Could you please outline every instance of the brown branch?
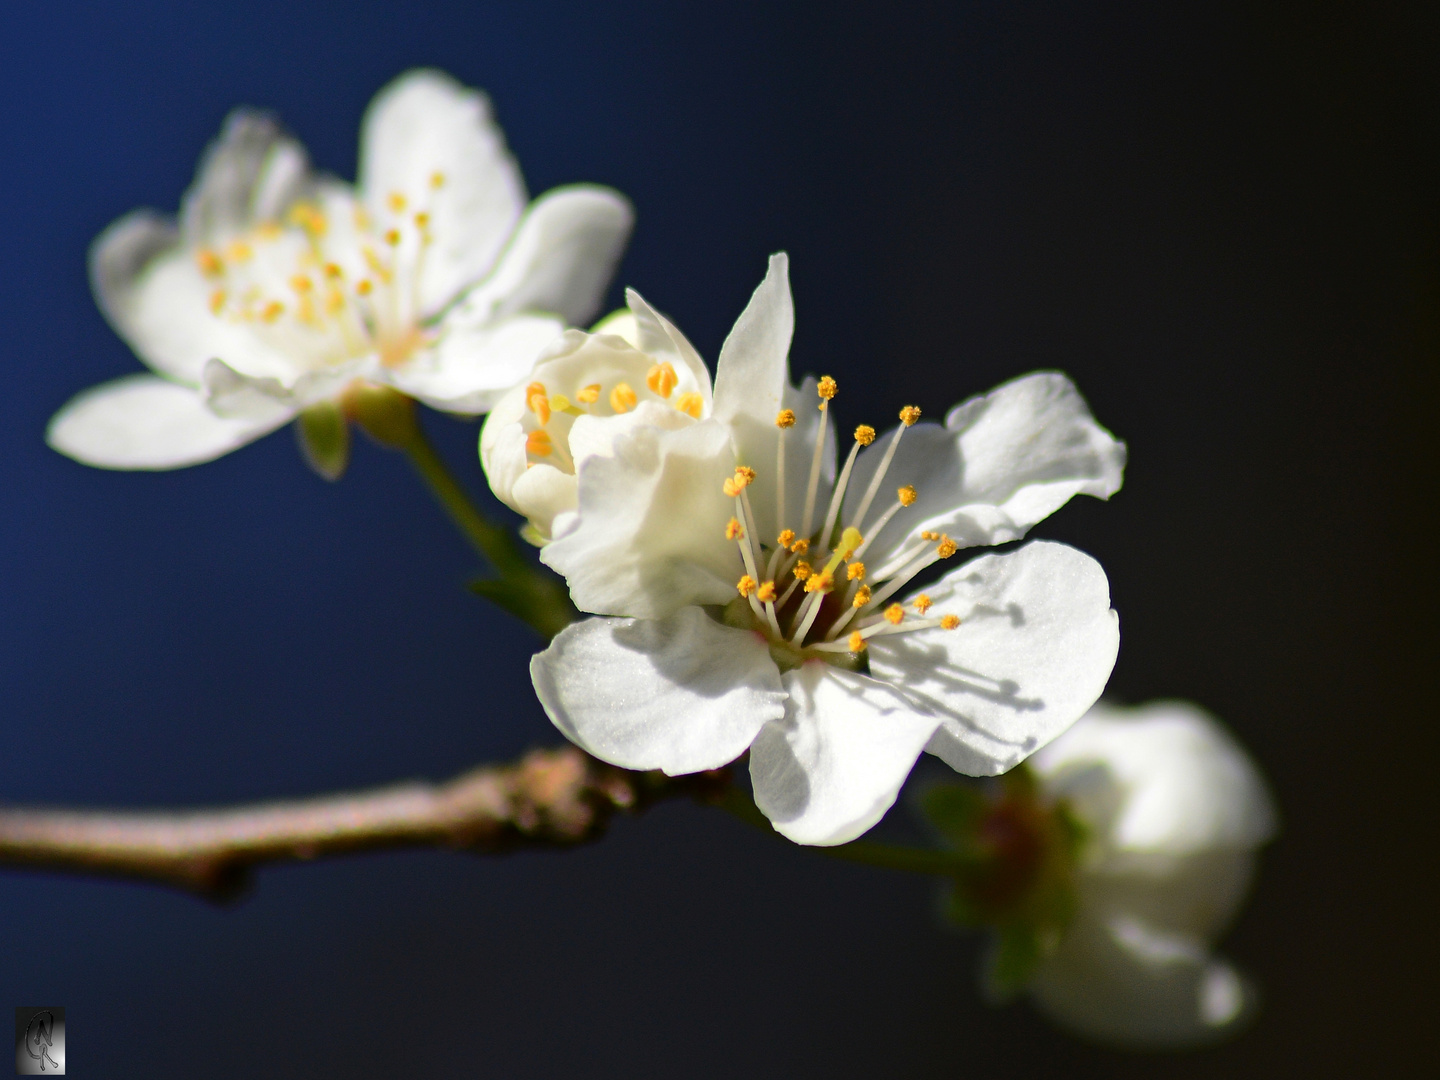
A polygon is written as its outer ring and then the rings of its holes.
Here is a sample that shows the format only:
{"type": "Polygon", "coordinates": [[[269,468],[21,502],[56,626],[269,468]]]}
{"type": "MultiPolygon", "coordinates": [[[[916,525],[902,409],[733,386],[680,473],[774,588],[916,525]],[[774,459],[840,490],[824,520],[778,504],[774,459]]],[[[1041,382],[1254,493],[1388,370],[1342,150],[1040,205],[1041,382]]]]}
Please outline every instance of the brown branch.
{"type": "Polygon", "coordinates": [[[411,783],[367,791],[214,810],[178,811],[121,811],[22,808],[0,809],[0,864],[97,875],[136,878],[177,887],[216,900],[232,899],[246,889],[253,866],[377,848],[443,847],[497,855],[524,847],[568,847],[599,839],[614,812],[637,812],[659,800],[686,795],[713,797],[729,784],[727,771],[677,778],[625,771],[597,761],[573,747],[531,752],[514,764],[479,767],[443,784],[411,783]]]}

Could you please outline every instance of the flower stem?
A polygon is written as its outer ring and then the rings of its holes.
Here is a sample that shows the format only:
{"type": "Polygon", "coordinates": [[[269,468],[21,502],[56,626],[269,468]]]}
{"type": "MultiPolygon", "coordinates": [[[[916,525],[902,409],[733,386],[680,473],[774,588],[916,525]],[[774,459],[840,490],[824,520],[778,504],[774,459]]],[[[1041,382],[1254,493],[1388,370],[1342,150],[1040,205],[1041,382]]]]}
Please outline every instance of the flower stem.
{"type": "MultiPolygon", "coordinates": [[[[934,875],[953,876],[973,864],[974,860],[963,853],[892,845],[878,842],[857,840],[843,845],[812,847],[813,851],[832,858],[893,870],[934,875]]],[[[754,803],[750,795],[739,787],[731,786],[713,802],[732,815],[779,839],[770,822],[754,803]]]]}

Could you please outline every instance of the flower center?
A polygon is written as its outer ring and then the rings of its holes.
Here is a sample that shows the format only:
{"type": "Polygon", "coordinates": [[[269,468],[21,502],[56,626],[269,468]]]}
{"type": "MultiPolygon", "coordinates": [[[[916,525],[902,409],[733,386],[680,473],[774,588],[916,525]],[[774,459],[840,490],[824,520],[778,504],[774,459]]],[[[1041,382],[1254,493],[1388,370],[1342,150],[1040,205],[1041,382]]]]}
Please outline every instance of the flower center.
{"type": "MultiPolygon", "coordinates": [[[[291,205],[283,223],[267,220],[228,242],[223,249],[202,248],[195,256],[201,273],[213,284],[208,306],[215,317],[246,325],[309,370],[375,354],[386,367],[399,367],[431,340],[424,325],[419,292],[427,255],[433,243],[430,214],[426,206],[412,207],[405,194],[390,193],[380,222],[349,195],[332,196],[326,205],[308,200],[291,205]]],[[[432,175],[429,190],[438,190],[446,182],[442,173],[432,175]]]]}
{"type": "MultiPolygon", "coordinates": [[[[844,515],[847,491],[859,451],[875,442],[874,428],[860,424],[825,513],[816,527],[815,515],[827,424],[819,423],[799,528],[784,528],[772,542],[758,538],[748,489],[758,473],[744,464],[723,485],[724,493],[735,500],[735,515],[726,527],[726,538],[737,542],[746,571],[736,585],[740,600],[727,607],[726,622],[743,625],[748,614],[749,627],[764,634],[779,665],[789,668],[813,657],[850,668],[862,666],[868,641],[874,637],[934,628],[955,629],[960,623],[958,616],[926,617],[932,601],[922,593],[905,604],[887,601],[919,572],[956,552],[957,544],[943,534],[921,533],[921,541],[873,567],[862,560],[871,542],[895,516],[916,502],[917,491],[907,484],[897,488],[895,500],[871,520],[871,512],[903,435],[921,416],[918,407],[906,406],[899,414],[902,422],[888,442],[880,464],[853,513],[844,515]]],[[[788,511],[784,486],[787,435],[797,422],[793,411],[785,408],[777,416],[777,518],[784,524],[788,511]]],[[[824,414],[839,387],[828,375],[818,383],[819,409],[824,414]]]]}

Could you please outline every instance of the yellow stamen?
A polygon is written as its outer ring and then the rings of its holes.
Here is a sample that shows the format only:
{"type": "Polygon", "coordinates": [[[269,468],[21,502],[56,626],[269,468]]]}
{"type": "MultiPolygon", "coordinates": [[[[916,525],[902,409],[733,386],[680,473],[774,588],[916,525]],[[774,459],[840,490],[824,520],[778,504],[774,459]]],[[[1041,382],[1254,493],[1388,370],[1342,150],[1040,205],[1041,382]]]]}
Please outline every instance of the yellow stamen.
{"type": "Polygon", "coordinates": [[[926,594],[919,594],[913,601],[914,606],[919,614],[923,616],[930,608],[933,604],[932,599],[926,594]]]}
{"type": "Polygon", "coordinates": [[[955,630],[961,623],[961,618],[955,615],[951,614],[942,617],[941,622],[941,627],[946,630],[955,630]]]}
{"type": "Polygon", "coordinates": [[[811,577],[812,569],[810,563],[804,560],[799,560],[793,570],[793,574],[796,579],[803,581],[811,577]]]}
{"type": "Polygon", "coordinates": [[[328,292],[326,298],[326,309],[329,314],[333,315],[338,313],[344,308],[346,301],[344,294],[338,289],[331,288],[328,292]]]}
{"type": "Polygon", "coordinates": [[[876,436],[875,428],[863,424],[856,427],[854,434],[855,441],[859,443],[862,447],[868,447],[874,440],[876,436]]]}
{"type": "Polygon", "coordinates": [[[432,173],[429,183],[432,189],[439,189],[444,186],[446,178],[443,172],[437,172],[432,173]]]}
{"type": "Polygon", "coordinates": [[[833,399],[838,391],[838,385],[834,379],[828,375],[820,378],[817,388],[818,395],[822,400],[827,401],[833,399]]]}
{"type": "Polygon", "coordinates": [[[870,602],[872,594],[871,587],[862,585],[858,590],[852,602],[852,606],[857,609],[861,608],[870,602]]]}
{"type": "Polygon", "coordinates": [[[935,541],[940,539],[940,535],[941,534],[929,531],[923,531],[921,534],[921,539],[925,541],[935,541]]]}
{"type": "Polygon", "coordinates": [[[792,409],[781,409],[777,415],[775,423],[778,428],[785,429],[793,427],[796,423],[796,415],[792,409]]]}
{"type": "Polygon", "coordinates": [[[678,382],[678,378],[673,366],[667,361],[652,366],[647,373],[646,380],[647,387],[654,393],[663,398],[668,399],[673,392],[678,382]]]}
{"type": "Polygon", "coordinates": [[[756,580],[750,575],[746,574],[739,579],[736,586],[737,590],[742,597],[748,597],[751,593],[756,591],[758,587],[756,580]]]}
{"type": "Polygon", "coordinates": [[[295,275],[290,280],[290,284],[293,290],[298,294],[304,294],[309,292],[313,287],[312,283],[308,277],[303,275],[295,275]]]}
{"type": "Polygon", "coordinates": [[[920,419],[921,413],[920,407],[912,406],[906,406],[899,412],[899,417],[906,427],[912,426],[920,419]]]}
{"type": "Polygon", "coordinates": [[[325,264],[323,270],[326,277],[332,280],[339,280],[343,278],[343,271],[341,267],[335,263],[331,262],[325,264]]]}
{"type": "Polygon", "coordinates": [[[609,396],[609,402],[612,409],[615,413],[620,414],[627,412],[634,408],[638,399],[632,388],[626,382],[620,382],[612,390],[609,396]]]}
{"type": "Polygon", "coordinates": [[[793,530],[787,529],[780,533],[777,539],[777,545],[781,548],[789,548],[795,539],[795,534],[793,530]]]}
{"type": "Polygon", "coordinates": [[[755,479],[757,474],[754,469],[747,466],[736,466],[735,475],[737,480],[743,481],[743,485],[747,485],[755,479]]]}
{"type": "Polygon", "coordinates": [[[552,412],[563,412],[571,408],[571,402],[567,397],[561,394],[556,394],[549,397],[549,404],[552,412]]]}
{"type": "Polygon", "coordinates": [[[757,598],[762,602],[768,603],[773,602],[776,598],[777,592],[774,580],[762,583],[759,587],[757,593],[757,598]]]}
{"type": "Polygon", "coordinates": [[[907,507],[914,504],[918,497],[918,493],[914,487],[906,484],[898,489],[897,494],[899,501],[901,505],[907,507]]]}
{"type": "Polygon", "coordinates": [[[734,475],[723,483],[722,489],[728,497],[735,497],[751,483],[756,475],[753,469],[743,466],[738,466],[735,471],[734,475]]]}
{"type": "Polygon", "coordinates": [[[686,392],[678,397],[675,402],[676,409],[689,415],[695,419],[699,419],[703,410],[703,397],[697,392],[686,392]]]}
{"type": "Polygon", "coordinates": [[[278,223],[274,221],[266,221],[255,228],[255,234],[259,239],[267,241],[272,241],[279,238],[283,231],[278,223]]]}
{"type": "Polygon", "coordinates": [[[223,273],[224,269],[223,263],[218,254],[207,248],[197,251],[195,258],[200,271],[207,276],[217,276],[223,273]]]}
{"type": "Polygon", "coordinates": [[[859,653],[865,651],[867,647],[864,637],[859,631],[854,631],[849,635],[848,642],[849,650],[853,653],[859,653]]]}
{"type": "Polygon", "coordinates": [[[528,453],[542,457],[549,456],[553,451],[553,444],[549,434],[543,428],[529,433],[526,440],[526,449],[528,453]]]}
{"type": "Polygon", "coordinates": [[[395,229],[389,229],[384,235],[385,242],[391,246],[398,246],[401,238],[399,231],[395,229]]]}
{"type": "Polygon", "coordinates": [[[893,625],[897,625],[904,619],[904,613],[903,609],[899,603],[892,603],[884,612],[884,618],[893,625]]]}
{"type": "Polygon", "coordinates": [[[217,289],[211,294],[210,301],[210,309],[213,315],[219,315],[225,304],[226,300],[226,292],[222,289],[217,289]]]}
{"type": "Polygon", "coordinates": [[[834,578],[828,571],[817,574],[810,575],[804,586],[804,591],[808,593],[821,592],[829,592],[833,589],[834,578]]]}
{"type": "Polygon", "coordinates": [[[423,230],[427,229],[430,222],[430,215],[426,212],[422,211],[416,213],[413,219],[415,224],[419,229],[423,230]]]}
{"type": "Polygon", "coordinates": [[[526,405],[535,414],[541,425],[547,424],[550,418],[551,412],[550,404],[544,384],[539,382],[533,382],[526,387],[526,405]]]}
{"type": "Polygon", "coordinates": [[[803,554],[807,553],[811,542],[807,538],[802,538],[795,541],[790,548],[791,552],[797,554],[803,554]]]}
{"type": "Polygon", "coordinates": [[[725,534],[727,540],[738,540],[744,538],[744,529],[738,518],[732,517],[727,524],[725,534]]]}
{"type": "Polygon", "coordinates": [[[284,311],[284,305],[280,301],[272,300],[263,307],[260,313],[260,317],[266,322],[272,323],[277,320],[284,311]]]}
{"type": "Polygon", "coordinates": [[[942,535],[940,542],[936,550],[936,554],[942,559],[947,559],[954,555],[958,549],[957,543],[947,536],[942,535]]]}
{"type": "Polygon", "coordinates": [[[861,579],[865,576],[866,568],[863,562],[856,561],[851,563],[847,566],[847,580],[854,580],[861,579]]]}
{"type": "Polygon", "coordinates": [[[361,279],[356,285],[356,293],[361,296],[369,296],[373,290],[373,283],[368,279],[361,279]]]}
{"type": "Polygon", "coordinates": [[[392,211],[397,214],[403,212],[407,205],[407,200],[404,194],[397,192],[391,192],[387,198],[387,204],[392,211]]]}
{"type": "Polygon", "coordinates": [[[242,240],[234,240],[226,247],[226,258],[235,263],[244,263],[252,257],[253,252],[249,244],[242,240]]]}
{"type": "Polygon", "coordinates": [[[575,394],[575,399],[580,402],[587,405],[595,403],[599,398],[601,390],[601,385],[597,383],[585,386],[575,394]]]}

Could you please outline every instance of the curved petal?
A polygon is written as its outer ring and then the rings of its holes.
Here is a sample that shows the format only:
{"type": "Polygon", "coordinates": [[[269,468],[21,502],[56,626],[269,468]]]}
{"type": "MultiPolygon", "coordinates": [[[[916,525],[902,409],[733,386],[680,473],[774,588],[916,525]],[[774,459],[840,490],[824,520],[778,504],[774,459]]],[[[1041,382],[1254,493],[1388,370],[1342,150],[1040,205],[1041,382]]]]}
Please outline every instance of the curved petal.
{"type": "Polygon", "coordinates": [[[881,682],[813,661],[785,674],[783,683],[788,694],[784,719],[766,725],[752,746],[750,766],[756,804],[769,817],[777,831],[797,843],[825,846],[847,843],[876,824],[894,802],[916,760],[940,720],[916,709],[913,701],[881,682]]]}
{"type": "Polygon", "coordinates": [[[570,740],[601,759],[628,769],[660,769],[675,776],[720,767],[741,755],[765,723],[784,715],[783,694],[778,671],[761,636],[717,624],[698,608],[690,606],[663,620],[591,618],[568,626],[531,663],[532,680],[547,715],[570,740]]]}
{"type": "Polygon", "coordinates": [[[635,427],[612,444],[613,457],[593,456],[579,472],[579,509],[566,531],[542,550],[540,559],[567,578],[573,600],[582,611],[660,619],[690,604],[724,603],[735,595],[735,584],[743,570],[736,544],[725,539],[725,529],[735,504],[721,492],[724,480],[733,474],[734,461],[727,429],[711,420],[669,432],[648,426],[635,427]]]}
{"type": "Polygon", "coordinates": [[[1226,960],[1213,956],[1199,939],[1158,929],[1133,917],[1083,911],[1063,936],[1056,953],[1042,962],[1029,988],[1037,1006],[1063,1026],[1079,1034],[1109,1043],[1137,1048],[1176,1049],[1201,1045],[1229,1036],[1253,1014],[1255,997],[1252,987],[1226,960]]]}
{"type": "MultiPolygon", "coordinates": [[[[635,289],[626,289],[626,296],[629,313],[633,322],[634,346],[657,361],[671,361],[684,382],[684,373],[688,372],[693,386],[686,387],[700,394],[703,402],[700,418],[707,418],[712,412],[713,394],[709,372],[698,352],[679,329],[656,310],[635,289]]],[[[597,325],[595,334],[611,333],[630,341],[627,332],[633,327],[620,324],[603,330],[597,325]]]]}
{"type": "Polygon", "coordinates": [[[1263,776],[1245,751],[1215,718],[1191,703],[1174,701],[1127,709],[1100,704],[1031,761],[1047,791],[1070,801],[1112,860],[1123,865],[1122,853],[1147,853],[1180,856],[1216,849],[1252,850],[1274,837],[1278,818],[1263,776]]]}
{"type": "Polygon", "coordinates": [[[788,356],[794,328],[794,311],[788,275],[788,256],[783,252],[770,256],[766,277],[757,288],[723,344],[717,365],[715,383],[715,416],[724,422],[732,423],[742,416],[772,429],[789,381],[788,356]]]}
{"type": "Polygon", "coordinates": [[[956,630],[935,629],[870,639],[869,659],[872,675],[900,685],[906,693],[945,719],[927,748],[962,774],[985,775],[1005,772],[1059,735],[1094,704],[1110,675],[1119,646],[1118,618],[1110,607],[1108,583],[1100,565],[1088,555],[1056,542],[1035,542],[1008,554],[982,556],[951,572],[927,592],[934,604],[929,617],[956,614],[963,620],[956,630]]]}
{"type": "Polygon", "coordinates": [[[633,226],[634,212],[630,202],[613,189],[591,185],[572,185],[551,190],[537,198],[526,211],[492,274],[464,298],[463,305],[490,318],[526,311],[555,313],[572,326],[584,323],[594,315],[611,280],[633,226]]]}
{"type": "Polygon", "coordinates": [[[165,470],[211,461],[278,428],[294,416],[293,411],[277,406],[264,415],[230,418],[218,416],[208,408],[200,392],[150,375],[134,375],[96,386],[76,396],[54,415],[47,429],[47,443],[55,450],[87,465],[120,470],[165,470]]]}
{"type": "Polygon", "coordinates": [[[256,222],[278,219],[284,209],[307,193],[311,180],[307,156],[301,144],[285,134],[272,117],[250,109],[237,109],[230,114],[218,138],[209,146],[198,169],[196,180],[183,198],[180,227],[187,246],[218,245],[256,222]]]}
{"type": "Polygon", "coordinates": [[[379,92],[368,109],[362,125],[358,187],[374,220],[382,231],[397,214],[390,202],[392,194],[404,197],[403,213],[428,212],[433,239],[420,288],[420,309],[431,314],[489,273],[520,217],[526,198],[523,181],[483,93],[464,87],[441,71],[417,70],[402,75],[379,92]]]}
{"type": "MultiPolygon", "coordinates": [[[[872,543],[873,558],[885,559],[925,530],[948,533],[961,547],[998,544],[1022,538],[1030,528],[1079,493],[1105,499],[1121,487],[1126,447],[1096,423],[1072,382],[1059,373],[1043,372],[1024,376],[951,409],[944,428],[922,423],[906,432],[884,480],[887,487],[912,484],[920,494],[916,504],[901,512],[872,543]]],[[[866,490],[893,434],[881,438],[856,461],[852,491],[866,490]]],[[[882,494],[876,504],[883,507],[890,499],[882,494]]]]}
{"type": "Polygon", "coordinates": [[[458,310],[445,320],[442,336],[433,347],[401,367],[389,370],[385,378],[398,389],[442,411],[472,415],[488,411],[507,390],[528,377],[542,353],[559,338],[565,328],[558,320],[530,315],[513,316],[493,323],[468,325],[458,310]]]}

